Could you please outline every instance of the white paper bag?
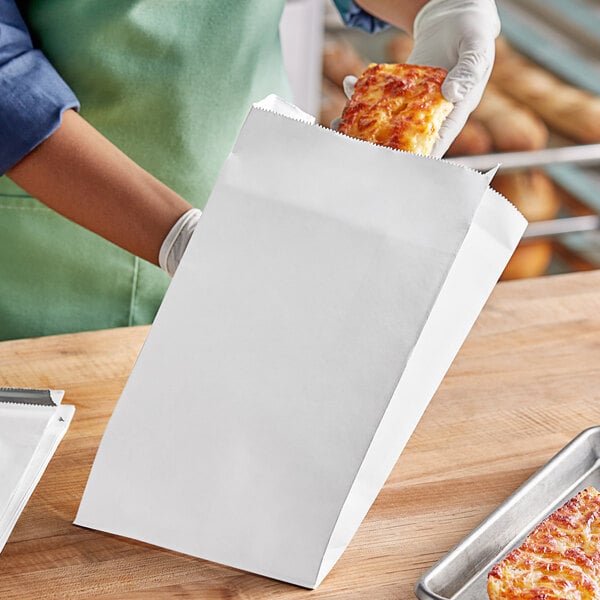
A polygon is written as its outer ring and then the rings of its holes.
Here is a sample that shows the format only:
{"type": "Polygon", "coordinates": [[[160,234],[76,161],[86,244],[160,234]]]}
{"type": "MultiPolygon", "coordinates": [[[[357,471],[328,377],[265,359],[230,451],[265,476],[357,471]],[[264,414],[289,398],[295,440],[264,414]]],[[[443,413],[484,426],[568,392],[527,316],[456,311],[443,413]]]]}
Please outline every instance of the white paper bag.
{"type": "Polygon", "coordinates": [[[514,207],[488,187],[488,177],[452,164],[379,147],[256,107],[250,113],[222,173],[106,430],[75,523],[125,536],[310,588],[317,587],[346,547],[375,498],[515,248],[527,223],[514,207]]]}
{"type": "MultiPolygon", "coordinates": [[[[28,395],[28,390],[0,388],[0,553],[3,548],[26,504],[43,474],[59,443],[68,429],[75,410],[73,406],[60,404],[65,393],[61,390],[47,390],[48,397],[52,401],[45,405],[40,405],[33,403],[19,403],[19,395],[28,395]]],[[[31,390],[35,393],[40,390],[31,390]]]]}

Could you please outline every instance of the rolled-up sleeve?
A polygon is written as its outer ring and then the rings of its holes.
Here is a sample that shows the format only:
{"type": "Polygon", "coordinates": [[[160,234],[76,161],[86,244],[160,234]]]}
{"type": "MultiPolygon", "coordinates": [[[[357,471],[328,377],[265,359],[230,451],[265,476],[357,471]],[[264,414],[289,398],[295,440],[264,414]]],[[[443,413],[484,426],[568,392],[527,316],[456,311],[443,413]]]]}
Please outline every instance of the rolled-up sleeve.
{"type": "Polygon", "coordinates": [[[374,33],[389,27],[388,23],[372,15],[360,7],[352,0],[334,0],[334,3],[344,22],[347,26],[362,29],[370,33],[374,33]]]}
{"type": "Polygon", "coordinates": [[[0,174],[4,173],[56,130],[60,124],[63,111],[70,108],[79,109],[78,100],[72,91],[41,52],[33,47],[30,35],[17,7],[13,0],[0,0],[0,174]]]}

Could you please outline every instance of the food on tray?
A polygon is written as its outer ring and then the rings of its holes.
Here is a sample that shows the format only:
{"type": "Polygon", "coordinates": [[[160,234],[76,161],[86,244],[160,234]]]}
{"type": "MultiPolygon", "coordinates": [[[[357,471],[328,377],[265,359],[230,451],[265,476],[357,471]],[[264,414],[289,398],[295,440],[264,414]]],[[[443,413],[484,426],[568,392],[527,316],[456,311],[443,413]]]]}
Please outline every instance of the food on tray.
{"type": "Polygon", "coordinates": [[[497,58],[492,74],[493,83],[516,100],[526,105],[536,112],[551,128],[579,142],[586,143],[600,142],[600,97],[565,83],[547,71],[533,63],[511,48],[504,42],[500,41],[497,46],[497,58]]]}
{"type": "Polygon", "coordinates": [[[494,148],[500,152],[534,150],[544,148],[548,142],[549,132],[543,121],[527,107],[520,105],[492,84],[488,84],[480,103],[473,113],[473,117],[481,122],[491,135],[494,148]]]}
{"type": "Polygon", "coordinates": [[[430,154],[438,135],[439,130],[443,122],[454,106],[442,96],[441,85],[447,73],[445,69],[435,67],[400,64],[371,64],[357,81],[354,92],[342,114],[339,131],[348,135],[382,145],[425,155],[430,154]]]}
{"type": "Polygon", "coordinates": [[[530,533],[521,546],[508,554],[503,561],[494,566],[488,575],[488,595],[491,600],[587,600],[600,599],[600,494],[591,486],[578,494],[544,520],[530,533]]]}
{"type": "Polygon", "coordinates": [[[368,66],[368,62],[361,57],[351,44],[347,42],[338,40],[329,40],[324,44],[323,53],[323,76],[341,89],[345,76],[352,75],[359,77],[368,66]]]}

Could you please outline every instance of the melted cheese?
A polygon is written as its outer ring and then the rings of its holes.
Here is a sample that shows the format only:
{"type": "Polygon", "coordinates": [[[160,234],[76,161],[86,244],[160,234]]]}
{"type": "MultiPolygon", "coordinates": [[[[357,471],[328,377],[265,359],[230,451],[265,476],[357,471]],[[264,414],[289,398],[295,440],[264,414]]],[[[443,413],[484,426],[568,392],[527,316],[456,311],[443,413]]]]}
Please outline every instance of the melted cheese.
{"type": "Polygon", "coordinates": [[[434,67],[400,64],[371,64],[357,81],[353,95],[343,112],[339,130],[347,135],[382,145],[425,155],[430,154],[443,121],[454,106],[441,95],[441,85],[447,73],[445,69],[434,67]]]}
{"type": "Polygon", "coordinates": [[[528,536],[520,547],[512,551],[488,573],[488,596],[492,600],[600,600],[600,495],[592,486],[581,492],[539,524],[528,536]]]}

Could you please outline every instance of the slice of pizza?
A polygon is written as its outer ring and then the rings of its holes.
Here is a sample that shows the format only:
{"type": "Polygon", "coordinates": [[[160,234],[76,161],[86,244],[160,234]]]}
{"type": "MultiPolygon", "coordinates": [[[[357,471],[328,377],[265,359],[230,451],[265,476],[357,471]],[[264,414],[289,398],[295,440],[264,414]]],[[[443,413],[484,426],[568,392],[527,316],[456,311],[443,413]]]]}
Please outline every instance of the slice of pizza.
{"type": "Polygon", "coordinates": [[[600,494],[592,486],[581,492],[541,522],[527,537],[521,546],[511,552],[488,573],[488,595],[491,600],[591,600],[600,599],[600,494]]]}
{"type": "Polygon", "coordinates": [[[347,135],[385,146],[426,155],[430,154],[438,135],[442,123],[453,108],[453,104],[446,100],[441,93],[441,86],[448,72],[443,68],[405,64],[371,64],[356,82],[354,92],[343,112],[338,130],[347,135]]]}

